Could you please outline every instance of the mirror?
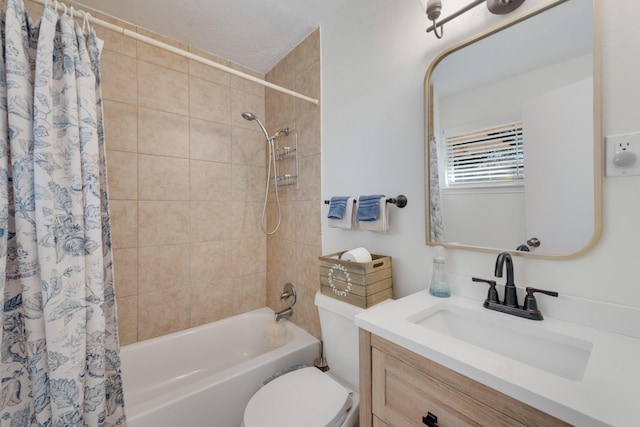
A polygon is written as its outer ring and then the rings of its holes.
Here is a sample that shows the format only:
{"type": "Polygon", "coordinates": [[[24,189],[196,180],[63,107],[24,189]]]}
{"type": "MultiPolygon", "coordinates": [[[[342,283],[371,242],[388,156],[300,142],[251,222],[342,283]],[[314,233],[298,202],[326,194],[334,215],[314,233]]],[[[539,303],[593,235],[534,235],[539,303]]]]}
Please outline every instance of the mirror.
{"type": "Polygon", "coordinates": [[[600,238],[602,217],[601,183],[602,177],[600,107],[600,61],[598,27],[599,0],[558,0],[548,2],[443,52],[431,64],[425,77],[426,133],[426,216],[427,244],[492,252],[507,251],[520,255],[547,258],[564,258],[577,256],[592,248],[600,238]]]}

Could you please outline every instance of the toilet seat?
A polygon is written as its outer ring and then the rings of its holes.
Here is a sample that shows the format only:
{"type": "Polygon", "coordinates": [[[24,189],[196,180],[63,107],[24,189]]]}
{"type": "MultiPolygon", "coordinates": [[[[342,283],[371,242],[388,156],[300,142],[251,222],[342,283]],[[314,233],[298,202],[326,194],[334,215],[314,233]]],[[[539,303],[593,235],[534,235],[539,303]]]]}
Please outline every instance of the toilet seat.
{"type": "Polygon", "coordinates": [[[314,367],[307,367],[283,375],[270,382],[260,389],[251,399],[245,408],[244,419],[244,427],[339,427],[344,420],[347,412],[352,404],[351,398],[347,389],[329,376],[314,367]]]}

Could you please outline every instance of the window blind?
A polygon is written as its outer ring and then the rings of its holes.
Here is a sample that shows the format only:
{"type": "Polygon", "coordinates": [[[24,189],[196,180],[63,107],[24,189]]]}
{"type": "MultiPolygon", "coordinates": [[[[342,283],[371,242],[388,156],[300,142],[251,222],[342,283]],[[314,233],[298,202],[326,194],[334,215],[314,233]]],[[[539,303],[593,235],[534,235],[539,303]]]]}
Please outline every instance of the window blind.
{"type": "Polygon", "coordinates": [[[451,187],[478,184],[490,185],[521,184],[524,179],[524,167],[523,134],[522,123],[520,122],[445,137],[446,153],[446,169],[447,185],[451,187]]]}

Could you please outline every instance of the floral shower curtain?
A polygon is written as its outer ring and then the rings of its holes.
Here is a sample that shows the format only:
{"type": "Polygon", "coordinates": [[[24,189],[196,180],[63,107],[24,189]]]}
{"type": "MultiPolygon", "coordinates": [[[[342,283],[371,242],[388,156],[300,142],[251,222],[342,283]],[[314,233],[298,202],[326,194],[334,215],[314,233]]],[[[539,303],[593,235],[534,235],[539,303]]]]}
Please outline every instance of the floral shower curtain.
{"type": "Polygon", "coordinates": [[[78,27],[71,16],[61,16],[51,7],[46,7],[42,19],[34,23],[25,10],[22,0],[8,0],[1,27],[3,54],[0,62],[0,311],[3,326],[0,336],[1,375],[0,392],[0,426],[105,426],[126,425],[120,369],[104,147],[99,62],[102,44],[86,21],[83,28],[78,27]]]}
{"type": "Polygon", "coordinates": [[[430,162],[429,166],[430,174],[430,187],[429,192],[430,196],[430,221],[431,241],[441,243],[446,243],[440,193],[441,194],[439,174],[437,141],[435,136],[432,136],[429,141],[429,158],[430,162]]]}

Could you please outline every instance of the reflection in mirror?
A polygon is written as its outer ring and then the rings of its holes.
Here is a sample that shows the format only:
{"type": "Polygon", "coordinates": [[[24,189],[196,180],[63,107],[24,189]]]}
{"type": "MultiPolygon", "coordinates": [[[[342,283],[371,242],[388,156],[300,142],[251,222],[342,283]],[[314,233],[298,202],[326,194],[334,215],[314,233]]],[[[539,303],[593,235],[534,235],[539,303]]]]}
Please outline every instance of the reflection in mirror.
{"type": "Polygon", "coordinates": [[[536,256],[575,256],[591,248],[600,236],[601,210],[600,123],[598,53],[593,50],[597,44],[595,14],[599,0],[562,0],[548,3],[517,18],[500,28],[490,30],[445,52],[436,59],[427,72],[425,88],[427,105],[427,243],[481,250],[525,251],[536,256]]]}

